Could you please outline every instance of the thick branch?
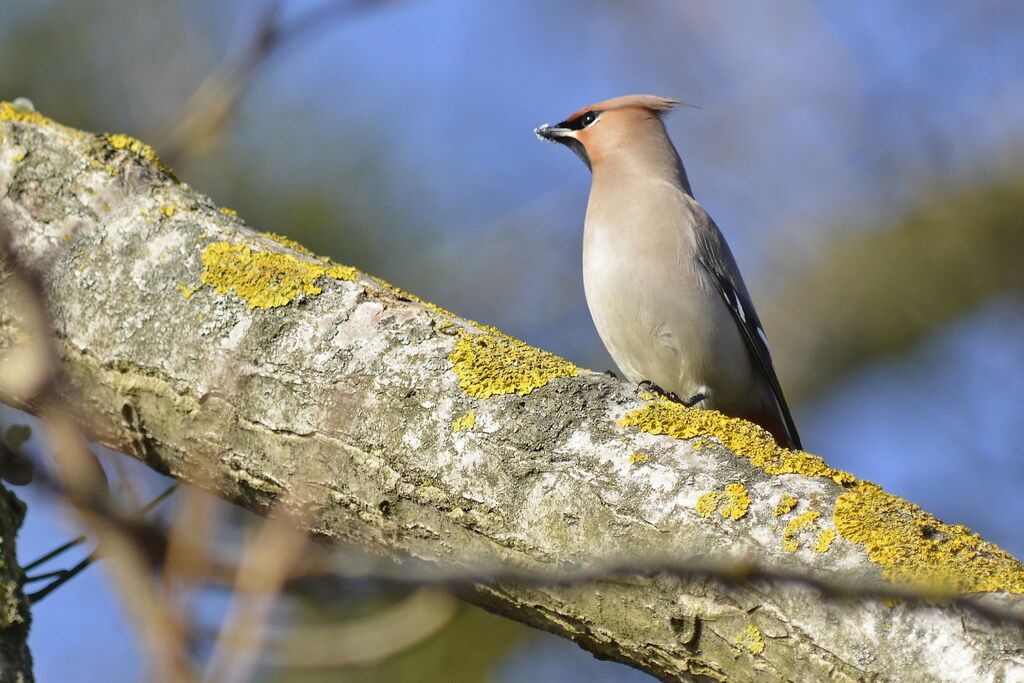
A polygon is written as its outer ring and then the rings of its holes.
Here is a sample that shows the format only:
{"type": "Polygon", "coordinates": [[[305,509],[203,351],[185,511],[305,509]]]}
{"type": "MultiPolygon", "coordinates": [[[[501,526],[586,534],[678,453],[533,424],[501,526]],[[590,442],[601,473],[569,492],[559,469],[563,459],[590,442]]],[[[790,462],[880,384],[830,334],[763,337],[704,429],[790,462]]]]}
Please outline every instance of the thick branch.
{"type": "MultiPolygon", "coordinates": [[[[166,173],[147,147],[129,138],[83,134],[7,106],[0,127],[0,219],[13,226],[19,257],[44,273],[58,345],[65,362],[68,399],[93,437],[186,481],[198,482],[247,507],[262,511],[283,497],[318,511],[312,529],[398,560],[410,556],[456,570],[490,565],[535,572],[629,562],[659,564],[713,558],[873,587],[924,580],[984,594],[985,605],[1021,610],[1024,568],[1003,551],[811,456],[779,450],[761,430],[746,423],[636,395],[634,389],[447,313],[344,266],[325,262],[280,239],[257,233],[166,173]]],[[[827,598],[809,586],[708,580],[659,574],[543,587],[510,581],[476,584],[468,597],[507,616],[571,638],[599,656],[627,662],[667,680],[981,680],[1024,676],[1024,645],[1018,626],[988,622],[970,609],[827,598]]],[[[17,317],[0,315],[0,351],[20,344],[17,317]]],[[[0,288],[3,311],[17,304],[0,288]]]]}

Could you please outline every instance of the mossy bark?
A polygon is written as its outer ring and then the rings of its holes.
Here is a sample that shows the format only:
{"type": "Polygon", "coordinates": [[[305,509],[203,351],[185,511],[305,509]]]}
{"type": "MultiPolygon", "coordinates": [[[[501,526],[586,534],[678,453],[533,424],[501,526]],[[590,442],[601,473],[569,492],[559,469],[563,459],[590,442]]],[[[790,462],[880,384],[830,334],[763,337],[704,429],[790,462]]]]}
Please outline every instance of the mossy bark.
{"type": "Polygon", "coordinates": [[[27,683],[33,680],[31,653],[27,641],[30,622],[30,611],[21,584],[22,572],[17,560],[15,538],[24,518],[25,505],[11,492],[0,483],[0,683],[27,683]]]}
{"type": "MultiPolygon", "coordinates": [[[[901,555],[878,551],[905,541],[927,553],[955,541],[1002,573],[982,599],[1006,609],[1021,609],[1021,563],[957,527],[935,527],[925,513],[805,454],[782,452],[754,425],[645,398],[633,388],[471,323],[356,271],[320,260],[275,236],[252,232],[235,216],[174,179],[145,149],[14,115],[0,116],[0,218],[12,227],[19,257],[43,273],[65,376],[63,390],[92,437],[185,481],[198,482],[251,509],[264,510],[281,498],[317,511],[313,530],[399,560],[410,556],[450,569],[490,567],[538,572],[600,568],[624,562],[643,567],[712,559],[725,567],[755,563],[779,572],[886,587],[901,555]],[[837,534],[836,500],[852,492],[845,501],[886,507],[863,518],[881,521],[878,535],[856,523],[858,541],[837,534]]],[[[666,680],[728,681],[1007,680],[1024,676],[1024,640],[1016,628],[988,622],[969,610],[904,603],[888,606],[871,599],[830,599],[817,590],[793,583],[732,582],[655,573],[541,587],[506,580],[478,584],[465,592],[468,598],[506,616],[570,638],[598,656],[627,662],[666,680]]],[[[972,577],[977,564],[964,553],[944,574],[972,577]]],[[[17,330],[5,334],[0,317],[0,345],[18,343],[17,330]]],[[[0,306],[14,303],[0,285],[0,306]]]]}

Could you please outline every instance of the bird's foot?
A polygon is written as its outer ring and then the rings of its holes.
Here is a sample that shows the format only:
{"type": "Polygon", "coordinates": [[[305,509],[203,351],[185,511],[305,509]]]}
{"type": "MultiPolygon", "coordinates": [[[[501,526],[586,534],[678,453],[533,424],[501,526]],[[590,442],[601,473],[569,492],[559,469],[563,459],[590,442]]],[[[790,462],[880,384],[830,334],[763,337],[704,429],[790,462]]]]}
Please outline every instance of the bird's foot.
{"type": "Polygon", "coordinates": [[[706,396],[702,393],[698,393],[690,397],[689,399],[683,400],[681,402],[685,407],[690,408],[694,407],[697,404],[705,400],[706,396]]]}
{"type": "Polygon", "coordinates": [[[647,390],[656,395],[681,404],[690,409],[707,398],[702,392],[685,399],[681,399],[676,393],[667,391],[649,380],[643,380],[638,385],[639,387],[647,390]]]}
{"type": "Polygon", "coordinates": [[[670,400],[676,402],[682,402],[674,392],[668,392],[658,385],[649,380],[644,380],[638,383],[638,387],[646,390],[656,395],[670,400]]]}

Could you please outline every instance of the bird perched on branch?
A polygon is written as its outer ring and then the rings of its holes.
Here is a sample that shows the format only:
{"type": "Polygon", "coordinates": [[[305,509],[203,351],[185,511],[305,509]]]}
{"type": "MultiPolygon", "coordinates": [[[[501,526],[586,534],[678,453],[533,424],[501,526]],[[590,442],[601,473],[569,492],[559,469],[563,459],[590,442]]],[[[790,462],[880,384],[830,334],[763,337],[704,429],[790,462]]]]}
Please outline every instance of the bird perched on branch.
{"type": "Polygon", "coordinates": [[[731,251],[715,223],[694,198],[682,162],[661,120],[680,101],[648,95],[631,95],[599,102],[576,112],[561,123],[536,128],[537,137],[568,146],[593,172],[584,230],[583,269],[586,300],[602,341],[627,378],[688,405],[714,409],[756,422],[772,433],[779,445],[801,449],[799,437],[774,369],[764,332],[731,251]]]}

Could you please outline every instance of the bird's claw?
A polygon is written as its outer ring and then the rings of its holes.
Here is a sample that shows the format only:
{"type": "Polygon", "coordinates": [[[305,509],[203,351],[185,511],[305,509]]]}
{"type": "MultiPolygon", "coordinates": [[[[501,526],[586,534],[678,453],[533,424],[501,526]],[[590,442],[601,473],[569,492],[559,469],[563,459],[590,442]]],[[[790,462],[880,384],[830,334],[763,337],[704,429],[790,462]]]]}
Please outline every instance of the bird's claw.
{"type": "Polygon", "coordinates": [[[706,396],[702,393],[699,393],[692,396],[688,399],[681,401],[682,404],[688,408],[692,408],[697,404],[705,400],[706,396]]]}
{"type": "Polygon", "coordinates": [[[681,399],[675,392],[669,392],[649,380],[644,380],[639,382],[638,386],[647,390],[656,395],[681,404],[688,408],[691,408],[707,398],[703,393],[696,394],[686,399],[681,399]]]}
{"type": "Polygon", "coordinates": [[[649,380],[644,380],[638,383],[638,387],[645,389],[658,396],[677,402],[681,402],[677,395],[673,392],[669,392],[665,390],[658,385],[649,380]]]}

